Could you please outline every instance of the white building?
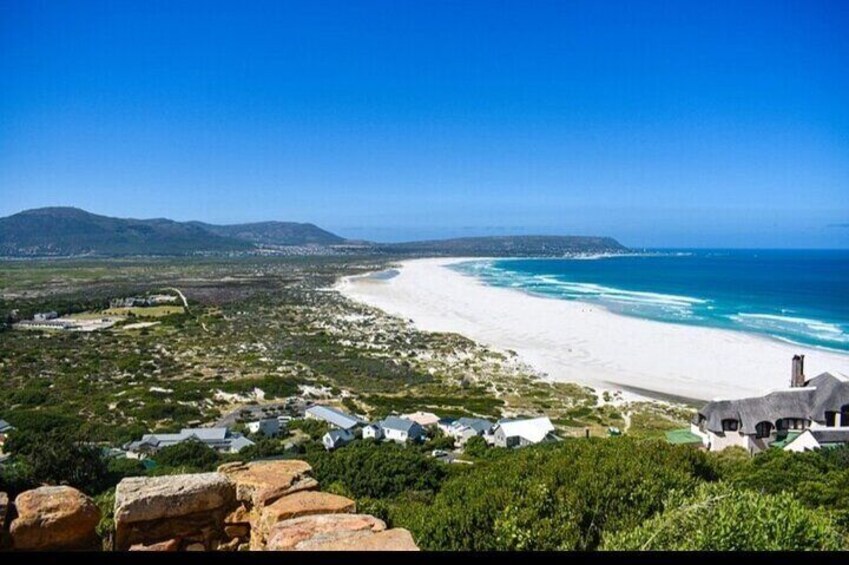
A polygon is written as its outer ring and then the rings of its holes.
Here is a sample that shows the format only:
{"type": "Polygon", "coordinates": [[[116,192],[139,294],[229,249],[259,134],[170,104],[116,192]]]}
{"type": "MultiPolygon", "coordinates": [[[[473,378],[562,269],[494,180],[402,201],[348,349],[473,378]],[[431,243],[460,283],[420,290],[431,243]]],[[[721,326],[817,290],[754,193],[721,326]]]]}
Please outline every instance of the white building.
{"type": "Polygon", "coordinates": [[[383,438],[383,433],[382,429],[379,424],[369,424],[363,428],[362,433],[362,437],[365,439],[374,439],[379,440],[383,438]]]}
{"type": "Polygon", "coordinates": [[[424,430],[417,422],[394,416],[389,416],[381,422],[379,424],[385,439],[401,443],[405,443],[408,441],[418,441],[424,437],[424,430]]]}
{"type": "Polygon", "coordinates": [[[492,443],[492,439],[491,435],[494,424],[488,420],[477,418],[464,417],[450,422],[440,421],[439,427],[446,435],[455,439],[456,444],[462,447],[471,438],[477,436],[483,436],[488,443],[492,443]]]}
{"type": "Polygon", "coordinates": [[[335,429],[326,433],[322,438],[322,442],[326,450],[330,451],[339,447],[346,445],[354,440],[354,435],[350,430],[342,429],[335,429]]]}
{"type": "Polygon", "coordinates": [[[495,426],[492,433],[494,445],[501,447],[520,447],[556,439],[554,435],[555,428],[548,417],[537,417],[539,418],[516,420],[501,420],[495,426]]]}
{"type": "Polygon", "coordinates": [[[281,424],[277,418],[269,418],[248,423],[247,427],[251,434],[256,434],[260,433],[267,437],[275,437],[280,433],[281,424]]]}

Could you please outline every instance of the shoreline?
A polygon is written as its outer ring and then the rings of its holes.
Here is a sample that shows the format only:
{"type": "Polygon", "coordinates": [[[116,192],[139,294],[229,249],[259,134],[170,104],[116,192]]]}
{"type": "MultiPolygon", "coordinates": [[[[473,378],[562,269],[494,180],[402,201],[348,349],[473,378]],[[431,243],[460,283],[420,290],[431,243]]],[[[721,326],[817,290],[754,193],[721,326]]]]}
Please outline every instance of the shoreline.
{"type": "Polygon", "coordinates": [[[521,290],[489,286],[475,278],[443,267],[449,264],[485,258],[408,259],[390,267],[399,273],[382,281],[367,274],[340,279],[333,288],[349,298],[411,321],[422,331],[455,332],[497,350],[514,350],[524,362],[554,381],[579,383],[604,391],[621,391],[643,398],[659,399],[677,397],[702,401],[758,395],[789,386],[790,360],[795,353],[806,354],[806,374],[809,378],[826,371],[849,374],[849,355],[810,346],[796,345],[759,335],[723,329],[675,324],[616,314],[594,304],[532,295],[521,290]]]}

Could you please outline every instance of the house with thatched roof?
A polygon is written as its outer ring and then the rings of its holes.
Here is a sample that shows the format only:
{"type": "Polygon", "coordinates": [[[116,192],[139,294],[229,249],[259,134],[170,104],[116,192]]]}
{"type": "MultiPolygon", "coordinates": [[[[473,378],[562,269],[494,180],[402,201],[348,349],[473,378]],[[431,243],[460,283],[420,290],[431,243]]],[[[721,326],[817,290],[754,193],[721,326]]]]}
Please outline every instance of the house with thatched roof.
{"type": "Polygon", "coordinates": [[[714,400],[706,405],[695,415],[691,424],[691,433],[700,438],[704,447],[712,451],[719,451],[732,446],[739,446],[751,453],[760,452],[777,442],[785,442],[790,434],[800,434],[808,430],[849,430],[849,378],[827,372],[810,379],[804,377],[803,368],[804,356],[794,356],[790,388],[771,391],[761,396],[730,400],[714,400]]]}

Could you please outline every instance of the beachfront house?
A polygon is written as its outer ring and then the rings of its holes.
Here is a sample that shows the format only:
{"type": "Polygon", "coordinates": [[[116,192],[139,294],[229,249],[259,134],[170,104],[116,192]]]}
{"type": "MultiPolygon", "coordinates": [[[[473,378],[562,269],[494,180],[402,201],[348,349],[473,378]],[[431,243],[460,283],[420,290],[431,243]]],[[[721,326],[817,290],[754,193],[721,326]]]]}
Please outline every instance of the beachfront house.
{"type": "MultiPolygon", "coordinates": [[[[804,375],[804,355],[793,356],[790,387],[769,392],[762,396],[730,400],[715,400],[702,407],[691,422],[690,432],[701,440],[703,447],[711,451],[719,451],[732,446],[739,446],[751,453],[758,453],[776,443],[785,448],[796,443],[803,434],[802,442],[793,449],[804,449],[804,445],[813,445],[816,435],[802,433],[808,430],[814,431],[825,430],[838,431],[849,430],[849,380],[844,376],[826,372],[807,380],[804,375]],[[798,433],[799,438],[791,438],[798,433]]],[[[825,441],[842,436],[834,433],[819,436],[825,441]]]]}
{"type": "Polygon", "coordinates": [[[251,434],[261,434],[267,437],[275,437],[280,433],[281,425],[280,421],[276,418],[268,418],[247,423],[247,428],[251,434]]]}
{"type": "Polygon", "coordinates": [[[417,423],[424,428],[435,426],[440,422],[440,418],[435,414],[429,412],[419,411],[401,415],[400,418],[410,420],[417,423]]]}
{"type": "Polygon", "coordinates": [[[350,415],[337,409],[321,405],[313,405],[305,410],[305,417],[308,419],[314,419],[324,421],[330,424],[334,428],[346,430],[353,430],[366,424],[366,422],[355,416],[350,415]]]}
{"type": "Polygon", "coordinates": [[[440,421],[439,428],[448,436],[454,438],[457,445],[462,447],[471,438],[477,436],[482,436],[491,443],[491,435],[494,423],[481,418],[464,417],[447,423],[440,421]]]}
{"type": "Polygon", "coordinates": [[[334,429],[324,434],[322,438],[322,442],[326,450],[329,451],[346,445],[354,440],[354,435],[351,430],[343,429],[334,429]]]}
{"type": "Polygon", "coordinates": [[[362,435],[363,439],[372,439],[379,440],[383,438],[383,432],[379,422],[378,423],[365,425],[362,430],[362,435]]]}
{"type": "Polygon", "coordinates": [[[124,446],[128,458],[143,459],[154,455],[161,449],[179,444],[186,441],[193,440],[199,441],[220,453],[237,453],[246,447],[251,446],[255,443],[239,433],[232,432],[227,428],[184,428],[179,433],[167,434],[144,434],[140,440],[132,442],[124,446]]]}
{"type": "Polygon", "coordinates": [[[554,434],[555,428],[548,417],[539,417],[530,419],[500,420],[495,426],[492,432],[493,445],[500,447],[520,447],[539,443],[546,441],[557,440],[554,434]]]}
{"type": "Polygon", "coordinates": [[[389,416],[379,423],[382,432],[385,439],[400,443],[413,442],[421,440],[425,436],[424,429],[416,422],[395,416],[389,416]]]}

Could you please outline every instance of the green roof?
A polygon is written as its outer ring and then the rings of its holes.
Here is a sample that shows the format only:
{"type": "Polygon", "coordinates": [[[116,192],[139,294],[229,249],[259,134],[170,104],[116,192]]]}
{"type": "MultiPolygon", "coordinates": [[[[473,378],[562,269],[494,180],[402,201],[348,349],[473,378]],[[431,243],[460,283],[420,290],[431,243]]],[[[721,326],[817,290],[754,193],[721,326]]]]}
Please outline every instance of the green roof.
{"type": "Polygon", "coordinates": [[[697,435],[692,433],[688,427],[674,430],[667,431],[665,435],[668,442],[672,444],[702,444],[702,438],[697,435]]]}
{"type": "Polygon", "coordinates": [[[788,432],[786,437],[780,440],[773,442],[769,447],[783,448],[793,442],[802,432],[794,431],[788,432]]]}

